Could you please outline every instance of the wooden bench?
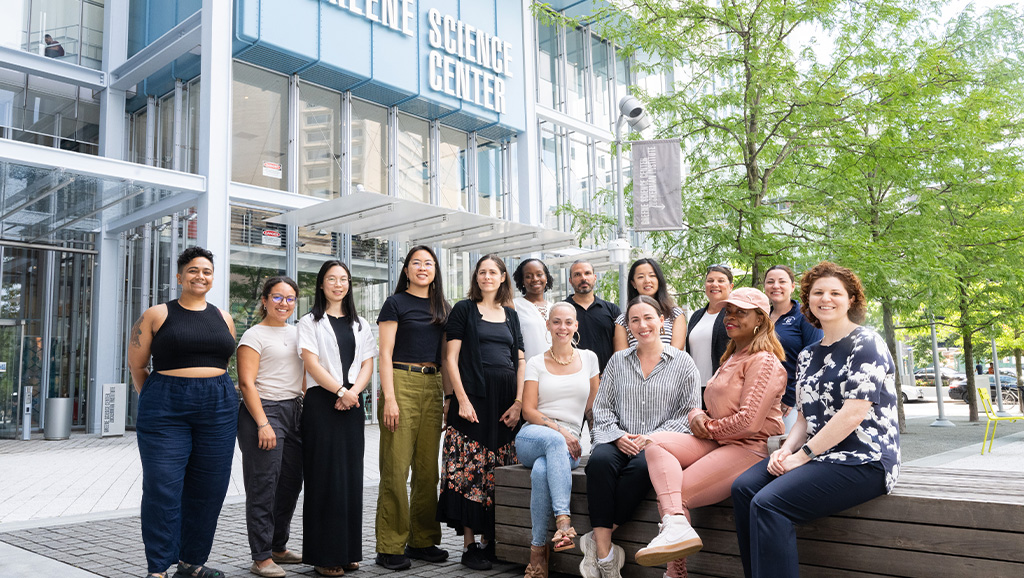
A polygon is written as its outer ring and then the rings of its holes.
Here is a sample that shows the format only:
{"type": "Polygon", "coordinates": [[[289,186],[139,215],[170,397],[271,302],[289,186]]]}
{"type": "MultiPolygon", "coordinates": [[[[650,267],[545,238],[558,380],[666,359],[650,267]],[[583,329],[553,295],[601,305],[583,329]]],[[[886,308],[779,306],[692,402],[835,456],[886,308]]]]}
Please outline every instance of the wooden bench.
{"type": "MultiPolygon", "coordinates": [[[[927,578],[939,577],[1024,578],[1024,481],[1019,474],[988,471],[973,471],[904,466],[895,492],[828,518],[797,527],[802,578],[890,577],[927,578]]],[[[497,557],[507,561],[526,564],[529,558],[530,526],[530,471],[520,465],[496,469],[497,557]]],[[[735,534],[731,500],[692,511],[692,521],[704,543],[704,550],[688,559],[689,577],[741,577],[743,573],[735,534]]],[[[635,564],[634,554],[657,534],[658,513],[653,491],[638,509],[634,521],[615,530],[614,541],[626,550],[627,564],[622,573],[625,578],[661,578],[665,567],[649,568],[635,564]]],[[[586,479],[582,466],[573,472],[571,507],[573,525],[580,535],[591,529],[586,498],[586,479]]],[[[578,575],[582,553],[578,548],[551,556],[550,571],[578,575]]]]}

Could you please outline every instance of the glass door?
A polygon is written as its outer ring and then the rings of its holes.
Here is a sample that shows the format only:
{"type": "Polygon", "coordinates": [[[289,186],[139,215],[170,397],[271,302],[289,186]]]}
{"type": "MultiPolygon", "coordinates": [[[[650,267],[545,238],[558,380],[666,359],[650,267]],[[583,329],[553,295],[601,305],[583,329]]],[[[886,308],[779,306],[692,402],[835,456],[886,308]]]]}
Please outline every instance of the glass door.
{"type": "Polygon", "coordinates": [[[17,438],[21,422],[21,396],[23,355],[24,321],[8,319],[0,319],[0,438],[17,438]]]}

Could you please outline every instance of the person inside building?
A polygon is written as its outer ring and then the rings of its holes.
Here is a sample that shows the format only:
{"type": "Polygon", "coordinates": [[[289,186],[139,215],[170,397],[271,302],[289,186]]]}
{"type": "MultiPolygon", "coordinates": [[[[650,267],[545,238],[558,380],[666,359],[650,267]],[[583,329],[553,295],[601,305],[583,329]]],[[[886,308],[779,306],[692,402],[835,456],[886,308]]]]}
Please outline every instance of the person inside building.
{"type": "Polygon", "coordinates": [[[689,432],[687,416],[691,410],[701,406],[699,373],[689,355],[661,341],[660,334],[664,321],[658,302],[646,295],[640,295],[629,303],[626,313],[630,330],[637,339],[637,345],[614,354],[604,372],[594,404],[593,447],[586,469],[588,504],[593,531],[583,535],[579,543],[584,555],[579,571],[584,578],[618,578],[626,557],[622,547],[611,543],[614,529],[631,520],[635,509],[651,489],[645,451],[650,435],[660,431],[689,432]]]}
{"type": "Polygon", "coordinates": [[[570,268],[570,283],[574,292],[564,300],[576,306],[580,337],[578,347],[594,352],[598,357],[600,369],[602,373],[614,351],[615,320],[621,313],[618,306],[595,295],[594,290],[598,281],[593,266],[585,260],[577,260],[570,268]]]}
{"type": "Polygon", "coordinates": [[[44,37],[45,46],[44,51],[44,56],[50,58],[57,58],[65,56],[65,52],[61,44],[50,35],[46,34],[44,37]]]}
{"type": "Polygon", "coordinates": [[[576,533],[572,527],[570,513],[571,471],[578,466],[582,454],[581,433],[583,418],[592,423],[592,407],[599,383],[598,357],[592,352],[576,348],[573,343],[577,327],[575,307],[561,301],[552,306],[547,323],[551,344],[546,352],[527,360],[523,398],[523,417],[527,423],[516,436],[516,452],[520,463],[531,469],[531,490],[530,507],[532,532],[530,561],[526,571],[526,578],[545,578],[548,574],[548,558],[552,546],[548,542],[548,526],[554,514],[556,531],[551,541],[556,552],[574,548],[576,533]]]}
{"type": "Polygon", "coordinates": [[[489,570],[494,560],[494,535],[495,521],[493,472],[496,467],[517,463],[514,442],[520,419],[525,368],[523,341],[517,312],[511,307],[512,289],[505,265],[497,255],[483,256],[475,266],[467,299],[454,304],[446,325],[447,349],[445,368],[451,390],[446,392],[445,408],[447,423],[443,445],[443,465],[437,519],[455,529],[465,539],[461,563],[474,570],[489,570]],[[477,533],[482,536],[479,544],[474,540],[477,533]]]}
{"type": "MultiPolygon", "coordinates": [[[[633,263],[628,274],[627,298],[629,302],[640,294],[650,296],[658,302],[665,317],[661,338],[663,342],[681,350],[685,348],[686,338],[686,325],[681,323],[676,324],[676,319],[683,319],[684,311],[678,306],[668,292],[668,286],[660,266],[656,260],[651,258],[642,258],[633,263]]],[[[615,320],[614,349],[620,351],[636,344],[636,339],[628,329],[628,324],[624,314],[620,314],[615,320]]]]}
{"type": "Polygon", "coordinates": [[[802,351],[798,360],[797,396],[798,419],[783,446],[739,476],[731,487],[736,528],[745,577],[798,577],[799,569],[795,525],[837,513],[892,491],[899,475],[900,451],[894,364],[883,337],[860,324],[865,320],[867,302],[861,282],[852,270],[824,261],[804,273],[800,282],[802,310],[810,322],[824,331],[822,340],[802,351]]]}
{"type": "Polygon", "coordinates": [[[229,482],[236,437],[239,399],[226,368],[235,350],[235,325],[230,315],[205,300],[214,283],[214,254],[201,247],[189,247],[177,257],[177,281],[181,288],[180,298],[148,308],[130,330],[127,360],[135,389],[139,394],[136,432],[143,473],[141,527],[150,578],[164,578],[169,567],[177,561],[177,574],[207,578],[222,578],[225,573],[206,566],[221,509],[229,482]],[[147,368],[152,356],[152,372],[147,368]]]}
{"type": "Polygon", "coordinates": [[[444,328],[450,309],[444,295],[439,263],[433,250],[425,246],[415,246],[407,254],[394,293],[386,299],[377,318],[381,354],[380,365],[381,398],[378,414],[381,425],[379,455],[380,479],[376,517],[376,564],[391,570],[403,570],[411,567],[411,558],[433,563],[442,562],[448,558],[448,552],[437,547],[442,537],[440,524],[437,520],[438,459],[442,429],[443,390],[441,370],[444,328]],[[411,469],[411,498],[407,485],[411,469]]]}
{"type": "Polygon", "coordinates": [[[550,346],[547,319],[551,304],[546,298],[545,293],[553,287],[553,279],[545,263],[539,259],[531,258],[522,261],[513,273],[513,279],[516,287],[523,295],[514,299],[513,304],[519,317],[523,336],[526,359],[543,354],[550,346]]]}
{"type": "Polygon", "coordinates": [[[236,353],[239,387],[243,401],[238,414],[238,445],[242,455],[243,476],[246,498],[246,524],[253,563],[249,570],[254,574],[270,578],[286,576],[280,564],[296,564],[302,561],[301,554],[287,549],[292,518],[302,486],[302,446],[300,430],[304,389],[303,365],[297,349],[297,329],[287,323],[295,308],[299,286],[289,277],[275,276],[264,282],[258,309],[261,321],[243,333],[236,353]]]}
{"type": "Polygon", "coordinates": [[[781,401],[781,409],[787,434],[796,422],[795,399],[796,366],[798,354],[808,346],[821,340],[822,331],[811,324],[801,312],[800,304],[791,297],[796,284],[794,271],[786,265],[776,265],[769,268],[765,275],[764,290],[772,304],[771,315],[776,334],[785,352],[783,363],[787,373],[787,387],[781,401]]]}
{"type": "Polygon", "coordinates": [[[307,389],[301,423],[305,488],[303,506],[303,563],[311,565],[321,576],[342,576],[345,572],[357,569],[362,558],[363,477],[365,411],[361,407],[361,394],[370,383],[374,360],[378,352],[372,329],[368,321],[358,315],[351,289],[352,283],[350,269],[341,261],[329,260],[322,265],[317,276],[312,310],[298,321],[298,349],[304,363],[307,389]]]}
{"type": "Polygon", "coordinates": [[[767,439],[784,432],[779,402],[786,386],[786,373],[781,361],[785,353],[773,330],[768,297],[757,288],[739,288],[724,303],[724,322],[730,339],[720,368],[708,383],[704,395],[706,410],[692,409],[688,415],[691,434],[665,431],[652,434],[646,450],[650,478],[656,493],[662,522],[658,536],[636,554],[636,561],[645,567],[669,562],[669,578],[686,577],[685,557],[699,550],[704,544],[689,523],[689,513],[694,508],[717,503],[729,497],[732,483],[739,475],[768,455],[767,439]]]}
{"type": "Polygon", "coordinates": [[[725,301],[729,296],[733,288],[733,273],[727,265],[716,264],[708,267],[704,279],[704,291],[709,303],[706,306],[694,312],[689,321],[687,331],[686,350],[692,357],[700,372],[702,388],[718,369],[729,340],[724,324],[724,317],[721,313],[725,301]]]}

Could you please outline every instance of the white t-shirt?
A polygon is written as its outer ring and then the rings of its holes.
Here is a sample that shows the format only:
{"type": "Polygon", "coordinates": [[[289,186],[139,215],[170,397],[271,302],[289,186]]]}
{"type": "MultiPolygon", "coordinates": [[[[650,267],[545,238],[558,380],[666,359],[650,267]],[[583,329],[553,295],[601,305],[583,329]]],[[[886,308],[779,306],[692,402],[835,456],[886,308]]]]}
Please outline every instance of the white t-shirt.
{"type": "Polygon", "coordinates": [[[576,438],[580,438],[586,403],[590,393],[590,379],[599,374],[599,362],[595,353],[588,350],[576,349],[582,361],[582,368],[573,374],[565,375],[555,375],[550,373],[546,366],[543,354],[535,356],[529,359],[526,366],[525,380],[538,381],[538,410],[545,415],[571,431],[576,438]]]}
{"type": "Polygon", "coordinates": [[[700,373],[702,387],[706,385],[714,373],[712,355],[712,341],[715,322],[721,311],[712,315],[706,311],[689,335],[688,342],[691,355],[700,373]]]}
{"type": "Polygon", "coordinates": [[[552,304],[548,301],[542,313],[537,306],[522,297],[514,298],[514,306],[518,314],[525,350],[526,359],[542,354],[551,346],[546,326],[547,314],[552,304]]]}
{"type": "Polygon", "coordinates": [[[275,327],[259,324],[246,330],[240,340],[239,347],[244,346],[250,347],[260,355],[259,369],[255,379],[255,384],[260,398],[269,401],[281,401],[293,399],[302,395],[303,363],[297,352],[297,331],[295,326],[290,325],[275,327]]]}

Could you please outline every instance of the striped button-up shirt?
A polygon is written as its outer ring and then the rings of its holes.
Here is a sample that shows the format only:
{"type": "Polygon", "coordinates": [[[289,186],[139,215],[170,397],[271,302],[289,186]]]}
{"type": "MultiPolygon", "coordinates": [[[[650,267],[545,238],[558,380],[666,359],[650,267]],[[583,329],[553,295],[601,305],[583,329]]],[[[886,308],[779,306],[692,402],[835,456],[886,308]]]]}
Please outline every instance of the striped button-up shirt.
{"type": "Polygon", "coordinates": [[[701,407],[699,371],[689,354],[665,344],[661,358],[649,376],[644,377],[635,346],[614,354],[605,368],[593,407],[594,419],[593,443],[609,443],[626,434],[646,435],[660,431],[671,431],[689,433],[688,414],[691,409],[701,407]]]}

